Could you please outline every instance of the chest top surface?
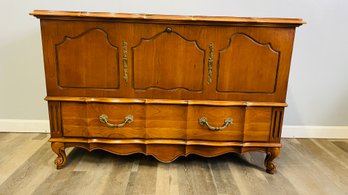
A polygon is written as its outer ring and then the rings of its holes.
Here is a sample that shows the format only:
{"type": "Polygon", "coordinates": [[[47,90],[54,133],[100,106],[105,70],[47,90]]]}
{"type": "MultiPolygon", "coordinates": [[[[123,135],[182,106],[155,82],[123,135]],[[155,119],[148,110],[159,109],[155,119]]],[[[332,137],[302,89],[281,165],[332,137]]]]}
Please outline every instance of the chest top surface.
{"type": "Polygon", "coordinates": [[[114,13],[108,12],[102,12],[62,11],[36,10],[35,10],[29,14],[39,18],[53,18],[57,17],[76,18],[82,18],[89,19],[87,18],[112,19],[123,19],[145,21],[155,21],[153,20],[162,21],[171,21],[194,22],[204,22],[239,23],[245,23],[257,25],[263,24],[286,25],[299,26],[305,23],[302,19],[296,18],[267,18],[245,17],[217,16],[203,16],[181,15],[171,15],[149,14],[114,13]]]}

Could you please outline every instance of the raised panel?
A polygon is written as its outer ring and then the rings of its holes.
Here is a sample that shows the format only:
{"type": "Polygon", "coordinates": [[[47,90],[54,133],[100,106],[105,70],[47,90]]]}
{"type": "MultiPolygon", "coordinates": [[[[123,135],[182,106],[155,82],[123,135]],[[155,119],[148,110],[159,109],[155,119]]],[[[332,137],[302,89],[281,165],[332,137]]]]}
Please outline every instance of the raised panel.
{"type": "Polygon", "coordinates": [[[107,32],[101,29],[91,29],[75,37],[70,37],[66,36],[63,41],[55,46],[56,50],[57,66],[58,86],[65,88],[80,88],[115,89],[119,88],[119,78],[118,55],[118,48],[109,41],[107,32]]]}
{"type": "Polygon", "coordinates": [[[132,48],[133,60],[132,58],[133,66],[133,85],[134,89],[139,90],[157,89],[166,90],[182,89],[190,91],[201,91],[203,87],[203,77],[204,65],[205,51],[199,47],[196,41],[186,39],[178,33],[169,28],[149,38],[142,38],[138,44],[132,48]]]}
{"type": "Polygon", "coordinates": [[[245,117],[244,132],[244,136],[243,141],[269,141],[272,117],[272,107],[247,107],[246,110],[245,117]]]}
{"type": "Polygon", "coordinates": [[[217,91],[222,92],[251,93],[274,93],[276,89],[277,77],[279,62],[280,52],[273,49],[270,43],[261,43],[249,36],[243,33],[237,33],[232,35],[229,41],[229,45],[225,48],[219,51],[218,70],[217,91]]]}
{"type": "Polygon", "coordinates": [[[187,127],[187,140],[201,140],[224,141],[242,141],[242,136],[244,121],[244,107],[225,107],[203,106],[191,106],[188,108],[187,127]],[[233,121],[231,125],[221,130],[209,130],[207,126],[203,126],[199,124],[199,119],[202,117],[207,118],[210,125],[215,127],[219,127],[223,126],[225,119],[229,118],[233,121]]]}

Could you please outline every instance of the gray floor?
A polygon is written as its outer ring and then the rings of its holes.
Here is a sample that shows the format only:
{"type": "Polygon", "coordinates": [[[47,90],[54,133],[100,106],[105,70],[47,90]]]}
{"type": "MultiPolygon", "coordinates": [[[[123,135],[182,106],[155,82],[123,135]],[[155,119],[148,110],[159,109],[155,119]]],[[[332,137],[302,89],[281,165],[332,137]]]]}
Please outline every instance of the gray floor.
{"type": "Polygon", "coordinates": [[[0,195],[15,194],[105,194],[188,194],[277,194],[328,194],[332,195],[343,194],[348,194],[348,140],[304,139],[282,139],[283,146],[280,157],[276,159],[279,171],[274,175],[266,174],[263,166],[264,154],[258,152],[248,153],[243,155],[233,154],[228,154],[213,158],[204,158],[197,156],[190,156],[186,158],[181,158],[170,164],[159,163],[153,158],[138,154],[129,156],[121,156],[113,155],[103,151],[88,152],[82,149],[68,149],[68,163],[64,169],[56,170],[53,163],[55,155],[51,150],[47,134],[23,133],[0,133],[0,195]]]}

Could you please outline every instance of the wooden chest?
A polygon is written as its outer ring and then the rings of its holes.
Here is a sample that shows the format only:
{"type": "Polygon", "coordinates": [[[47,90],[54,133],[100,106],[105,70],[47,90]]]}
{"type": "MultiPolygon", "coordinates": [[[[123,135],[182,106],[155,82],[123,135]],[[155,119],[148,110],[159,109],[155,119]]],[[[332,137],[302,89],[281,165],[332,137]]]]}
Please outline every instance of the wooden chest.
{"type": "Polygon", "coordinates": [[[278,156],[281,146],[280,141],[288,79],[295,28],[304,22],[300,19],[281,19],[224,17],[178,16],[76,12],[34,11],[30,14],[40,18],[46,79],[47,93],[50,120],[52,149],[58,156],[55,162],[59,169],[66,163],[65,147],[81,147],[88,150],[101,149],[120,155],[139,153],[153,156],[163,162],[170,162],[181,156],[195,154],[210,157],[230,152],[240,153],[259,150],[266,152],[265,164],[267,172],[274,173],[275,169],[273,159],[278,156]]]}

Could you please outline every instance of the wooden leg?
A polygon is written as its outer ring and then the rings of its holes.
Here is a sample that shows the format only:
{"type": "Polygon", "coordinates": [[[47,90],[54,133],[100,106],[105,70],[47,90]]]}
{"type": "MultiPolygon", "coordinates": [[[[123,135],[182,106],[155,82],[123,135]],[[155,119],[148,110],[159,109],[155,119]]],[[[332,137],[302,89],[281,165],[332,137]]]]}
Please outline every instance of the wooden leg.
{"type": "Polygon", "coordinates": [[[280,148],[268,148],[266,152],[266,157],[264,163],[264,164],[266,168],[266,172],[270,174],[274,174],[276,170],[276,166],[274,162],[273,161],[280,153],[280,148]]]}
{"type": "Polygon", "coordinates": [[[57,169],[61,169],[64,165],[66,161],[65,145],[64,143],[56,142],[52,142],[51,145],[52,150],[57,154],[57,158],[55,160],[56,167],[57,169]]]}

